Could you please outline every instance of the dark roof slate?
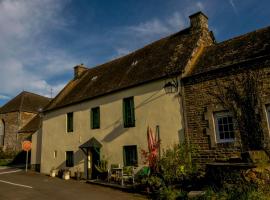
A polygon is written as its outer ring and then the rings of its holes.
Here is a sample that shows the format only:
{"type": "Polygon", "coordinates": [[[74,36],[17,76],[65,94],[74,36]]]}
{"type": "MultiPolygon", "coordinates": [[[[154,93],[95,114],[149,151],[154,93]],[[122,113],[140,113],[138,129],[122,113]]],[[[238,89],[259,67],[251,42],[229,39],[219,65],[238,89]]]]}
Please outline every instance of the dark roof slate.
{"type": "Polygon", "coordinates": [[[39,115],[39,114],[37,115],[21,129],[20,128],[19,133],[33,133],[37,131],[40,127],[41,123],[41,119],[39,115]]]}
{"type": "Polygon", "coordinates": [[[12,112],[17,112],[15,111],[22,112],[27,112],[38,113],[40,108],[44,108],[50,102],[50,98],[49,98],[32,93],[24,91],[12,99],[0,108],[0,114],[12,112]]]}
{"type": "Polygon", "coordinates": [[[95,138],[93,137],[80,146],[78,147],[82,149],[85,148],[91,148],[92,147],[97,148],[101,148],[102,146],[102,144],[95,138]]]}
{"type": "Polygon", "coordinates": [[[194,75],[206,72],[216,70],[214,69],[219,69],[226,66],[233,65],[246,61],[248,61],[264,56],[270,55],[270,27],[266,27],[237,37],[230,39],[226,41],[209,46],[205,48],[203,54],[199,58],[196,63],[190,75],[194,75]]]}
{"type": "Polygon", "coordinates": [[[174,69],[170,69],[180,74],[181,70],[185,67],[193,51],[200,36],[200,33],[191,33],[190,27],[165,38],[159,40],[136,51],[125,56],[93,68],[91,68],[84,72],[79,79],[71,80],[61,92],[57,96],[45,110],[51,110],[90,99],[113,92],[130,87],[154,80],[160,79],[167,76],[166,69],[171,61],[171,57],[177,51],[178,60],[177,61],[174,69]],[[181,50],[179,52],[179,46],[181,50]]]}

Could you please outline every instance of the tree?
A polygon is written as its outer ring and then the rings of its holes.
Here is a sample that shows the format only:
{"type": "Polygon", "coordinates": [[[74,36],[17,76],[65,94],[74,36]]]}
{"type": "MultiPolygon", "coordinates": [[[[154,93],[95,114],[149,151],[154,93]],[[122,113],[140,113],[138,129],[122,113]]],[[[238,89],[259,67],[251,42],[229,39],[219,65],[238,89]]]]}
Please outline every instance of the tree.
{"type": "Polygon", "coordinates": [[[224,81],[220,82],[216,81],[217,90],[208,93],[215,98],[224,108],[230,111],[233,115],[237,123],[237,127],[240,133],[242,151],[254,150],[258,150],[263,149],[263,138],[264,140],[263,132],[262,123],[261,125],[262,106],[261,102],[262,84],[261,77],[262,79],[262,73],[257,70],[247,70],[243,72],[226,77],[224,81]]]}

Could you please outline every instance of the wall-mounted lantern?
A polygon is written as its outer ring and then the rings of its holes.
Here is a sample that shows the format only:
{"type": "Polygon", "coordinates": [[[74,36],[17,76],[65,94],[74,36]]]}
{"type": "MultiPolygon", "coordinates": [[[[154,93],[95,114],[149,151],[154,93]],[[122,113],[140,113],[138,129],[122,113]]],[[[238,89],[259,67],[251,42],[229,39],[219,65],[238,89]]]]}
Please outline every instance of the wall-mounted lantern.
{"type": "Polygon", "coordinates": [[[167,81],[164,86],[164,89],[166,94],[170,94],[178,92],[178,81],[179,80],[175,79],[176,80],[172,79],[168,81],[167,81]]]}

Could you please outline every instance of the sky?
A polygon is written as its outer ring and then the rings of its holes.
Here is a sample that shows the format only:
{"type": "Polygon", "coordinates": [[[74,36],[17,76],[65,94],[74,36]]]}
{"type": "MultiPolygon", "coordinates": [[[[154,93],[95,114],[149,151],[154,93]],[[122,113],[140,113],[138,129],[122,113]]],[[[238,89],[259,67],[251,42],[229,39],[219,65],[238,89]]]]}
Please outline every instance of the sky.
{"type": "Polygon", "coordinates": [[[28,91],[53,98],[73,77],[73,66],[82,63],[88,67],[93,67],[127,54],[156,40],[181,30],[189,26],[189,15],[199,11],[205,12],[209,19],[209,27],[213,31],[217,41],[220,42],[231,38],[263,27],[270,26],[270,0],[264,0],[146,0],[0,0],[0,106],[4,104],[22,91],[28,91]]]}

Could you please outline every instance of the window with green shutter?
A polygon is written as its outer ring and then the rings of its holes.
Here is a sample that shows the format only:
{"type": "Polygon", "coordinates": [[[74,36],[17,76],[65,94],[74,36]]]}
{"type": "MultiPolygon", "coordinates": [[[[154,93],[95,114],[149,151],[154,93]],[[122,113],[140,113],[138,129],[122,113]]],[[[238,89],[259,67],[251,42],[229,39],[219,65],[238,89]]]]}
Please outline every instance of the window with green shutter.
{"type": "Polygon", "coordinates": [[[92,129],[96,129],[100,128],[100,107],[94,107],[96,108],[92,108],[91,111],[91,127],[92,129]]]}
{"type": "Polygon", "coordinates": [[[127,98],[123,99],[123,113],[124,127],[135,127],[135,117],[134,102],[134,98],[132,97],[127,98]]]}
{"type": "Polygon", "coordinates": [[[67,113],[67,132],[73,132],[73,112],[69,113],[67,113]]]}
{"type": "Polygon", "coordinates": [[[137,146],[135,145],[132,145],[128,146],[124,146],[123,148],[124,164],[126,166],[137,166],[138,164],[137,150],[137,146]]]}
{"type": "Polygon", "coordinates": [[[66,167],[73,167],[74,165],[74,155],[73,151],[66,151],[66,167]]]}

